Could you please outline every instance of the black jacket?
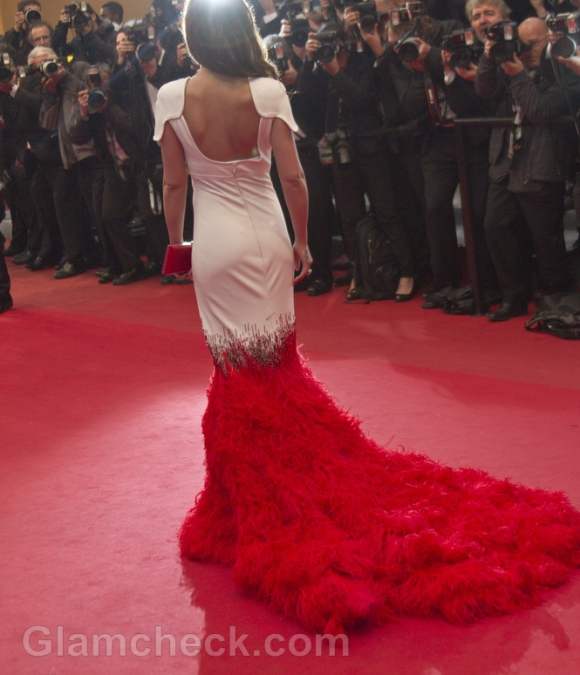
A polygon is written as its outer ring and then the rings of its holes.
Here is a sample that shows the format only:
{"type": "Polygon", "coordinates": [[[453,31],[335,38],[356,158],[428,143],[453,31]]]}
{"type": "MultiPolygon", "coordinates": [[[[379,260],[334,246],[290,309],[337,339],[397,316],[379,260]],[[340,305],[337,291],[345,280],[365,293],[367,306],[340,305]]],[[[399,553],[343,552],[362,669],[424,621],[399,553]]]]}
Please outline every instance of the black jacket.
{"type": "MultiPolygon", "coordinates": [[[[476,90],[479,95],[495,102],[495,116],[514,118],[514,105],[520,107],[524,123],[521,127],[522,138],[512,158],[507,157],[512,129],[508,127],[494,128],[491,134],[490,151],[490,176],[492,180],[499,181],[509,176],[511,190],[524,191],[533,187],[534,182],[561,182],[567,178],[576,146],[572,125],[555,124],[556,120],[570,114],[566,96],[556,81],[550,63],[545,60],[534,75],[524,72],[510,78],[490,59],[483,54],[479,67],[476,83],[476,90]]],[[[580,80],[565,69],[560,69],[562,81],[567,87],[571,104],[576,108],[580,99],[580,80]]]]}

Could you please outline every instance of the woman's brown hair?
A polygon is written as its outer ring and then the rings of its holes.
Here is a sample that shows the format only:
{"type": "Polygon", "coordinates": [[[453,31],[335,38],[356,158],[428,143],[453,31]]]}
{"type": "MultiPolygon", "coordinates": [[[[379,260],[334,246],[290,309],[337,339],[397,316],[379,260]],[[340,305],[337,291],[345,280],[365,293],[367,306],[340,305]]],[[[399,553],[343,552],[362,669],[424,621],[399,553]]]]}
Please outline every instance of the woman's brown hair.
{"type": "Polygon", "coordinates": [[[268,60],[266,51],[258,32],[252,11],[245,0],[188,0],[184,15],[184,30],[188,48],[193,58],[201,65],[218,74],[233,77],[277,77],[277,70],[268,60]]]}

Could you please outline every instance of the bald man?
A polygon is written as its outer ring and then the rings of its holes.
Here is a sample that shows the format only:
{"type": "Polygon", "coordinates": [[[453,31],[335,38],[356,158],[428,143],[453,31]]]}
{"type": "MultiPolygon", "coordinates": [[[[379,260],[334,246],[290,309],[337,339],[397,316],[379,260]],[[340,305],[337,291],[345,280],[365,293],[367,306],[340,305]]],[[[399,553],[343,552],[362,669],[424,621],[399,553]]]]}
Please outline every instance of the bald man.
{"type": "MultiPolygon", "coordinates": [[[[502,290],[503,301],[499,308],[488,315],[491,321],[503,321],[526,313],[530,290],[526,272],[526,256],[517,233],[518,223],[524,222],[529,230],[539,269],[541,288],[547,295],[567,290],[569,284],[563,235],[564,183],[568,175],[575,146],[573,128],[552,123],[569,113],[566,97],[556,82],[551,63],[544,58],[549,35],[545,22],[537,18],[529,18],[519,26],[518,33],[522,46],[520,55],[498,65],[493,58],[493,43],[487,40],[476,78],[476,90],[482,97],[497,101],[496,116],[513,118],[513,126],[493,129],[490,146],[490,182],[484,227],[489,248],[502,290]]],[[[574,107],[580,100],[580,80],[567,71],[561,73],[574,107]]]]}

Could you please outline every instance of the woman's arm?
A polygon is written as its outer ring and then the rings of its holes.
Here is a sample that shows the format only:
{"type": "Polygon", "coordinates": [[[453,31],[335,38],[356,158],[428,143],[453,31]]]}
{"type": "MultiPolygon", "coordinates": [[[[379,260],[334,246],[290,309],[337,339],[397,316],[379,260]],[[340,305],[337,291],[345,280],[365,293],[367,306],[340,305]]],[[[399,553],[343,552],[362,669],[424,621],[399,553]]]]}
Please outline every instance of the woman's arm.
{"type": "Polygon", "coordinates": [[[271,141],[276,164],[285,199],[291,218],[295,237],[294,248],[294,253],[296,268],[301,273],[294,279],[297,284],[308,275],[312,264],[312,259],[308,246],[308,191],[304,173],[298,155],[293,134],[285,122],[280,119],[275,119],[272,128],[271,141]]]}
{"type": "Polygon", "coordinates": [[[163,164],[163,197],[165,217],[170,244],[181,244],[183,240],[183,232],[187,190],[187,181],[188,175],[183,147],[170,124],[166,124],[162,138],[160,142],[163,164]]]}

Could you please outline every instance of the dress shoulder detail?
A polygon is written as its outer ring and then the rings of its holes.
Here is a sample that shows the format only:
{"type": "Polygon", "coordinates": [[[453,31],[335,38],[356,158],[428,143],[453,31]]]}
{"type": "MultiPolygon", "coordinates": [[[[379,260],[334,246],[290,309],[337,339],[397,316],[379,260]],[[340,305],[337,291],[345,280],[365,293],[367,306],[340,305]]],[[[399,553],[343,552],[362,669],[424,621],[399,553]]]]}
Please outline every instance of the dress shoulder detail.
{"type": "Polygon", "coordinates": [[[283,84],[273,78],[267,77],[263,77],[250,80],[250,85],[255,106],[258,113],[261,117],[268,118],[278,118],[284,121],[292,131],[298,132],[299,128],[294,118],[289,99],[283,84]]]}
{"type": "Polygon", "coordinates": [[[154,140],[159,142],[162,138],[166,122],[174,119],[178,119],[183,113],[185,98],[185,91],[188,78],[183,78],[168,83],[162,86],[159,91],[155,111],[155,121],[154,140]]]}

